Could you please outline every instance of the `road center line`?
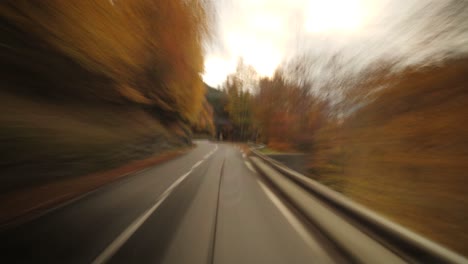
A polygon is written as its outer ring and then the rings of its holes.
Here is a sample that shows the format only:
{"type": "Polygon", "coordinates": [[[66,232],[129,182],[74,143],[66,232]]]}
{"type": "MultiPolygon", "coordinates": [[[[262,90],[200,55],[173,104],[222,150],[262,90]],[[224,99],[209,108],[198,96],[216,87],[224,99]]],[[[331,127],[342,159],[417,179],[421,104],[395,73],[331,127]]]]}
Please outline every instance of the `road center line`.
{"type": "MultiPolygon", "coordinates": [[[[193,172],[193,170],[201,164],[205,159],[199,161],[186,173],[180,177],[167,188],[162,195],[159,196],[155,204],[136,219],[113,241],[108,245],[105,249],[92,263],[95,264],[99,264],[106,263],[128,240],[143,224],[155,211],[165,200],[178,185],[193,172]]],[[[208,157],[212,155],[218,148],[217,144],[215,147],[209,154],[208,157]]]]}
{"type": "Polygon", "coordinates": [[[203,160],[209,158],[215,151],[216,153],[217,148],[218,150],[218,145],[216,144],[214,149],[203,157],[203,160]]]}
{"type": "Polygon", "coordinates": [[[197,163],[192,166],[192,169],[194,169],[200,165],[204,160],[204,159],[201,160],[197,162],[197,163]]]}

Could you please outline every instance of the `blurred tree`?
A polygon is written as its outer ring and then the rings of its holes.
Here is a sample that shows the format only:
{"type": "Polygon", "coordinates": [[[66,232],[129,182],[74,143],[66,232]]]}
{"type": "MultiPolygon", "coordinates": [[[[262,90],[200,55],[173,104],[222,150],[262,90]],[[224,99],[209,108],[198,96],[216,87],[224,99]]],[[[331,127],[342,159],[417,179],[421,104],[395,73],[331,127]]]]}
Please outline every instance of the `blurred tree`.
{"type": "Polygon", "coordinates": [[[76,1],[46,0],[42,1],[6,0],[0,6],[0,15],[3,25],[0,30],[12,38],[7,38],[7,46],[12,48],[1,54],[6,54],[5,62],[15,72],[5,73],[11,82],[21,82],[22,76],[29,76],[36,81],[21,87],[24,92],[70,99],[88,99],[122,103],[140,104],[151,110],[158,116],[170,122],[180,120],[189,123],[195,123],[202,108],[205,90],[200,75],[203,71],[203,55],[202,42],[209,37],[206,14],[209,2],[200,0],[155,1],[151,0],[111,1],[82,0],[76,1]]]}
{"type": "Polygon", "coordinates": [[[313,144],[313,135],[320,123],[320,120],[323,115],[323,110],[326,104],[311,94],[309,85],[305,82],[294,82],[287,80],[284,72],[278,69],[272,78],[262,78],[259,83],[259,87],[258,92],[255,97],[254,110],[255,118],[262,140],[267,143],[272,147],[284,150],[309,150],[313,144]]]}
{"type": "Polygon", "coordinates": [[[233,125],[232,140],[245,140],[252,139],[255,134],[253,126],[252,105],[252,90],[256,89],[257,83],[257,75],[252,66],[245,65],[242,60],[239,60],[237,68],[235,73],[228,76],[223,86],[223,88],[228,97],[228,101],[225,109],[228,114],[233,125]]]}
{"type": "Polygon", "coordinates": [[[213,113],[213,109],[210,103],[206,100],[204,100],[203,103],[203,107],[194,125],[192,126],[195,133],[207,134],[211,136],[213,136],[215,132],[215,129],[213,121],[214,120],[213,113]]]}
{"type": "MultiPolygon", "coordinates": [[[[272,78],[266,77],[260,78],[252,67],[244,64],[242,60],[239,61],[236,72],[228,76],[222,87],[227,97],[225,109],[233,126],[232,139],[237,140],[253,140],[268,143],[271,147],[283,150],[310,150],[313,146],[313,135],[320,125],[325,115],[327,104],[310,93],[310,83],[303,78],[293,82],[295,75],[286,76],[283,70],[277,70],[272,78]]],[[[293,64],[286,67],[295,67],[293,64]]],[[[296,71],[297,76],[301,71],[296,71]]],[[[303,67],[301,63],[298,67],[303,67]]]]}

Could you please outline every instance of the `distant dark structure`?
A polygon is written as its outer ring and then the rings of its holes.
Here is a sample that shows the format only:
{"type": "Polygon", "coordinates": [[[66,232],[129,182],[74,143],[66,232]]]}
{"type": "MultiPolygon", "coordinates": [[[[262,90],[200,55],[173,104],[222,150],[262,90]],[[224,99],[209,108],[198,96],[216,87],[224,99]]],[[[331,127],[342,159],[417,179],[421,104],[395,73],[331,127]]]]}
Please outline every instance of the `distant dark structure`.
{"type": "Polygon", "coordinates": [[[206,97],[208,102],[212,105],[213,111],[215,130],[215,135],[216,139],[221,141],[228,140],[232,140],[232,124],[229,118],[229,115],[226,110],[226,105],[228,101],[227,95],[222,91],[209,86],[209,85],[205,84],[207,89],[206,97]]]}

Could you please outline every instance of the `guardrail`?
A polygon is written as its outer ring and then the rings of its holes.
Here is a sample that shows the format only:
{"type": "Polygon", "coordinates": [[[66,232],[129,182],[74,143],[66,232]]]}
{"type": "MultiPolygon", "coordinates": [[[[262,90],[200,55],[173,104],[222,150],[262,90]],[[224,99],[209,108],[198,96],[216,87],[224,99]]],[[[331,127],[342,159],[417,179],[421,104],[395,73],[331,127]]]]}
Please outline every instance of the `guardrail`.
{"type": "Polygon", "coordinates": [[[251,160],[256,169],[269,179],[286,198],[310,221],[320,228],[339,248],[353,260],[360,263],[398,263],[402,262],[419,263],[468,263],[468,259],[395,223],[390,221],[367,208],[354,202],[348,198],[301,174],[266,156],[251,148],[251,160]]]}

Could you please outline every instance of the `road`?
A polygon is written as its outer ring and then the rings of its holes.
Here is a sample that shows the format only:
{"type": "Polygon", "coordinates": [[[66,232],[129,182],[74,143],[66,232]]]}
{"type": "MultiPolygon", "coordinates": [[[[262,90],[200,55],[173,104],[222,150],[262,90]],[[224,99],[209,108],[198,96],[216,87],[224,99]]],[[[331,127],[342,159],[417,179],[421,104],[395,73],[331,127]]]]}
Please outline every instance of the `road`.
{"type": "Polygon", "coordinates": [[[346,262],[333,245],[298,215],[264,179],[254,171],[241,151],[233,145],[199,141],[196,148],[183,156],[107,185],[80,198],[50,211],[39,218],[1,232],[1,263],[177,263],[270,263],[323,263],[346,262]]]}

